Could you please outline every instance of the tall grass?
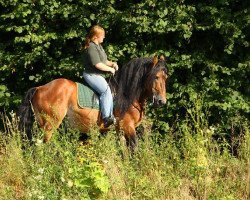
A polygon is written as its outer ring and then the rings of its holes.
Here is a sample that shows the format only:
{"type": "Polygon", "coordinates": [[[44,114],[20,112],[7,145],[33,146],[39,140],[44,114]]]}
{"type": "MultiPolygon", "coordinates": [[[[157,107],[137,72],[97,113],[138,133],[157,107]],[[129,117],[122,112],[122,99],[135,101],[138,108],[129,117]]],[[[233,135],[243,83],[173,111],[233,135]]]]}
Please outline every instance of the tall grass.
{"type": "Polygon", "coordinates": [[[242,133],[238,142],[237,157],[230,152],[230,145],[227,141],[219,142],[212,137],[216,134],[217,127],[209,127],[198,111],[194,108],[189,110],[189,115],[185,121],[177,122],[174,128],[169,130],[168,134],[164,135],[151,131],[151,121],[145,121],[143,125],[145,130],[143,136],[139,140],[138,146],[133,155],[129,152],[122,137],[120,137],[113,129],[104,136],[100,135],[96,129],[91,130],[90,139],[84,142],[79,142],[79,133],[74,130],[66,130],[62,128],[55,132],[51,142],[47,144],[42,143],[43,132],[35,126],[33,130],[35,140],[31,143],[23,138],[17,129],[17,120],[3,116],[5,128],[0,134],[0,199],[65,199],[115,199],[119,200],[134,199],[147,199],[151,200],[180,199],[250,199],[250,134],[248,124],[241,125],[242,133]]]}

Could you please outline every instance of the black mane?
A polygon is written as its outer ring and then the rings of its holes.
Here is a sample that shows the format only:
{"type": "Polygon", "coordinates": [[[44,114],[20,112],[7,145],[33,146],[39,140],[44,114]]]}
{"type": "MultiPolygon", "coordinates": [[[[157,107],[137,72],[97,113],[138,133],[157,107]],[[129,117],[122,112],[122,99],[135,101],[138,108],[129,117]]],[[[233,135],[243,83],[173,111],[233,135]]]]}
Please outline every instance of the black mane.
{"type": "Polygon", "coordinates": [[[165,62],[161,60],[157,63],[155,67],[153,67],[153,58],[134,58],[126,64],[120,68],[115,76],[115,82],[113,83],[116,93],[115,103],[115,107],[120,111],[120,115],[123,116],[128,109],[130,105],[135,101],[133,100],[139,100],[142,94],[144,94],[146,88],[146,84],[150,84],[154,80],[156,73],[160,70],[166,70],[165,66],[165,62]]]}

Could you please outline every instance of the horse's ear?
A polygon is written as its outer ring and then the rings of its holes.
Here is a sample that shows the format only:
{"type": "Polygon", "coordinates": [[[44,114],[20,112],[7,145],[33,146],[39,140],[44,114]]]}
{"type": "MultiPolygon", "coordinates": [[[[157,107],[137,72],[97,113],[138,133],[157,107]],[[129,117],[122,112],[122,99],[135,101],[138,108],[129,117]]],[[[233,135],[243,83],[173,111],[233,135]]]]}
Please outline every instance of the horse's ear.
{"type": "Polygon", "coordinates": [[[162,55],[160,55],[159,59],[163,61],[166,61],[165,57],[162,53],[162,55]]]}
{"type": "Polygon", "coordinates": [[[155,55],[153,59],[153,67],[155,67],[158,62],[158,56],[155,55]]]}

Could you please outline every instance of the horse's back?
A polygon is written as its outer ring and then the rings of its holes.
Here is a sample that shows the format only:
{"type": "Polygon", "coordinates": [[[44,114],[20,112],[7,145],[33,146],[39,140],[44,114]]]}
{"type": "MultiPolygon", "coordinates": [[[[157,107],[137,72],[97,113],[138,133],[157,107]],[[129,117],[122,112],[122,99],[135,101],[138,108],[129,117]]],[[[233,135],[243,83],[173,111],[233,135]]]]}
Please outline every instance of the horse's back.
{"type": "Polygon", "coordinates": [[[62,78],[57,78],[59,79],[55,79],[41,86],[37,87],[37,89],[41,90],[45,90],[49,91],[49,90],[53,91],[57,90],[56,91],[63,89],[69,88],[70,87],[75,86],[75,82],[72,81],[68,79],[62,78]]]}
{"type": "Polygon", "coordinates": [[[63,112],[61,111],[66,112],[67,108],[72,97],[76,91],[76,83],[70,80],[61,78],[60,79],[56,79],[44,85],[37,87],[37,89],[32,100],[32,103],[37,112],[41,112],[50,113],[59,112],[57,113],[63,112]]]}
{"type": "Polygon", "coordinates": [[[60,79],[56,79],[44,85],[37,87],[37,92],[36,92],[39,97],[43,99],[50,99],[50,100],[54,99],[54,100],[58,98],[59,96],[65,98],[65,95],[69,95],[75,88],[76,83],[72,81],[67,79],[61,78],[60,79]]]}

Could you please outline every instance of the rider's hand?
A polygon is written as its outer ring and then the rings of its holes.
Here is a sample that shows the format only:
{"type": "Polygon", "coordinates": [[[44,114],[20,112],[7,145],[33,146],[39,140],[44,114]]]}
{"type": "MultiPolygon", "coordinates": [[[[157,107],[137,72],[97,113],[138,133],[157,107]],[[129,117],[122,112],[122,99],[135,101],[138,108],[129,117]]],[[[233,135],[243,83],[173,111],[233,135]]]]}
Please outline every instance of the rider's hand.
{"type": "Polygon", "coordinates": [[[110,68],[110,72],[113,74],[115,74],[115,70],[116,71],[114,68],[110,68]]]}
{"type": "Polygon", "coordinates": [[[113,62],[113,65],[112,65],[116,72],[119,68],[116,62],[113,62]]]}

